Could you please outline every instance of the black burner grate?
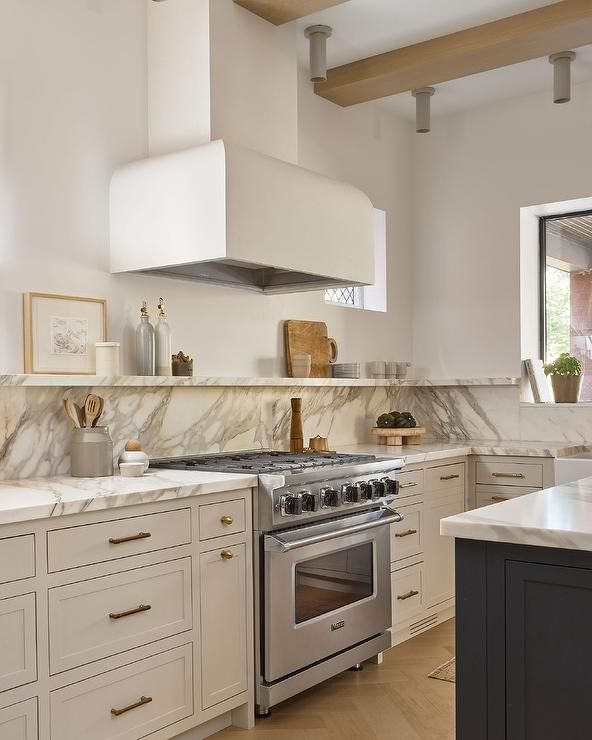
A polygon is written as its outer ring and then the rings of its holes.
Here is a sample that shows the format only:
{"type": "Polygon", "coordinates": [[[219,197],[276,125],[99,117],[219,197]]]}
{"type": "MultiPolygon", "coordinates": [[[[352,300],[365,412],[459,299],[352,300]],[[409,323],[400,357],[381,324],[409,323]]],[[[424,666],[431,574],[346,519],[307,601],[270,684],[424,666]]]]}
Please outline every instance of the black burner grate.
{"type": "Polygon", "coordinates": [[[375,456],[331,453],[295,453],[276,451],[239,452],[209,455],[199,455],[155,460],[151,461],[151,466],[155,468],[187,470],[200,470],[216,472],[250,472],[254,474],[271,473],[289,470],[303,470],[328,466],[358,464],[375,460],[375,456]]]}

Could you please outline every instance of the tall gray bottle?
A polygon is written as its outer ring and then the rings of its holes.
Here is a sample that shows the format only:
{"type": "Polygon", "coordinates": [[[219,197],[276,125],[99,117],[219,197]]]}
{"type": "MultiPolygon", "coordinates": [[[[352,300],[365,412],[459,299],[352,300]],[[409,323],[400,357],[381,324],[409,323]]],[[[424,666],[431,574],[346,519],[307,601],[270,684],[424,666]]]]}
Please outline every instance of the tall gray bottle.
{"type": "Polygon", "coordinates": [[[144,301],[140,311],[140,322],[136,330],[136,371],[138,376],[154,376],[155,372],[155,344],[154,329],[149,319],[148,309],[146,301],[144,301]]]}

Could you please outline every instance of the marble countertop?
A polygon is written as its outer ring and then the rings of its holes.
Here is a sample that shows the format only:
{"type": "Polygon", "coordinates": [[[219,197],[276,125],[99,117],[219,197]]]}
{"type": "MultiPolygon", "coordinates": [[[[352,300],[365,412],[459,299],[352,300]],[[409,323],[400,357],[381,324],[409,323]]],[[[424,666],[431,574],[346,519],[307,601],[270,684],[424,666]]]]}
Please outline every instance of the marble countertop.
{"type": "MultiPolygon", "coordinates": [[[[185,471],[159,471],[151,471],[141,478],[125,478],[121,477],[80,479],[68,476],[7,481],[0,481],[0,524],[34,520],[111,508],[227,491],[237,488],[252,487],[257,484],[257,476],[247,475],[185,471]]],[[[381,457],[402,458],[406,464],[420,463],[475,454],[553,457],[576,454],[590,449],[583,445],[565,443],[519,442],[469,440],[454,442],[426,442],[420,445],[393,448],[372,444],[352,445],[338,448],[339,452],[375,455],[381,457]]]]}
{"type": "Polygon", "coordinates": [[[338,452],[343,452],[365,454],[372,454],[383,457],[402,458],[406,464],[420,463],[449,458],[473,455],[516,456],[533,457],[548,457],[552,458],[575,455],[589,450],[590,446],[576,443],[558,442],[473,440],[461,440],[448,442],[430,441],[424,442],[420,445],[405,445],[401,447],[393,447],[371,444],[351,445],[336,448],[338,452]]]}
{"type": "Polygon", "coordinates": [[[442,520],[440,530],[442,535],[465,539],[588,551],[592,551],[592,478],[586,478],[576,482],[561,485],[506,501],[456,515],[442,520]]]}
{"type": "Polygon", "coordinates": [[[230,474],[203,472],[154,470],[139,478],[126,478],[119,476],[107,478],[74,478],[69,476],[0,482],[0,524],[28,521],[126,506],[215,493],[257,485],[257,477],[253,475],[230,474]]]}

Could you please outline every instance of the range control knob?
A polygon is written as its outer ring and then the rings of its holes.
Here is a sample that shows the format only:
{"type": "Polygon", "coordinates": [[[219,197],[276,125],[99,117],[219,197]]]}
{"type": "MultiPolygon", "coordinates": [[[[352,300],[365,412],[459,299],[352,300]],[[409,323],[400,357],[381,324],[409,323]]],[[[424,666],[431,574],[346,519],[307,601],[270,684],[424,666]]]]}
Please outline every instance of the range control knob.
{"type": "Polygon", "coordinates": [[[399,495],[399,482],[395,480],[386,477],[381,480],[384,486],[385,495],[390,496],[399,495]]]}
{"type": "Polygon", "coordinates": [[[372,500],[377,499],[383,497],[385,494],[385,486],[383,482],[375,479],[369,481],[372,487],[372,500]]]}
{"type": "Polygon", "coordinates": [[[301,491],[302,501],[302,508],[303,512],[315,512],[317,509],[317,501],[316,496],[309,491],[301,491]]]}
{"type": "Polygon", "coordinates": [[[360,498],[363,501],[372,499],[373,488],[371,484],[365,481],[360,481],[356,487],[358,490],[360,498]]]}
{"type": "Polygon", "coordinates": [[[342,500],[345,503],[358,503],[360,499],[360,494],[358,488],[350,483],[346,483],[341,486],[341,490],[342,500]]]}
{"type": "Polygon", "coordinates": [[[330,488],[325,488],[321,490],[321,505],[323,508],[332,507],[337,507],[341,504],[340,497],[340,493],[336,489],[330,488]]]}
{"type": "Polygon", "coordinates": [[[284,497],[284,508],[285,514],[290,515],[298,515],[302,514],[303,510],[303,500],[301,494],[289,494],[284,497]]]}

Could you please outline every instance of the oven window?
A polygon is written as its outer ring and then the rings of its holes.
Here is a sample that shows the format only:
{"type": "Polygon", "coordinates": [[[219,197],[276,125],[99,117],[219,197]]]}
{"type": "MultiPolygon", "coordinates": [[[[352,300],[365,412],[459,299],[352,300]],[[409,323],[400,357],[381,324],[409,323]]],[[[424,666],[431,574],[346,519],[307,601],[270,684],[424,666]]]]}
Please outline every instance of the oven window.
{"type": "Polygon", "coordinates": [[[373,567],[373,543],[367,543],[360,546],[296,564],[295,573],[295,623],[298,624],[339,609],[363,599],[372,596],[374,580],[373,567]]]}

